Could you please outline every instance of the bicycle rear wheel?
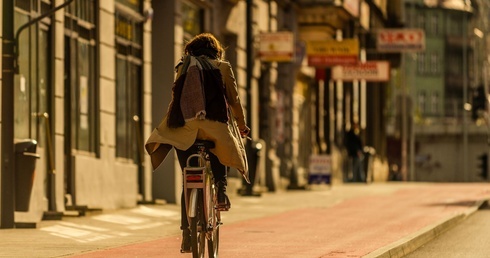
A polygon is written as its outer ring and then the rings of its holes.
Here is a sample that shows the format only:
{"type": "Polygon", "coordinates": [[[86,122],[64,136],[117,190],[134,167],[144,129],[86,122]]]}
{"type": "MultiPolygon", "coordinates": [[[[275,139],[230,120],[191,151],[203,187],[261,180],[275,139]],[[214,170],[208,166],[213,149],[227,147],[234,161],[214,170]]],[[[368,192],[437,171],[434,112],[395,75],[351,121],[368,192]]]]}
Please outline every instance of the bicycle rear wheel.
{"type": "Polygon", "coordinates": [[[204,258],[205,250],[206,237],[205,226],[204,212],[202,204],[202,194],[199,194],[198,200],[196,204],[196,216],[191,219],[191,243],[193,258],[204,258]]]}

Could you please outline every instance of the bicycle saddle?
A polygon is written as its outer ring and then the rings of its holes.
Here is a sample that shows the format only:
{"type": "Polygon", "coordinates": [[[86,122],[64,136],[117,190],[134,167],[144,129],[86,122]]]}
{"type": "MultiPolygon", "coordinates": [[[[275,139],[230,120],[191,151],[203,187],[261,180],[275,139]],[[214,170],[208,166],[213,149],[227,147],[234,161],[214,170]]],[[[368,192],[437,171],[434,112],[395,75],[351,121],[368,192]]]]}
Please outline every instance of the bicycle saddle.
{"type": "Polygon", "coordinates": [[[198,139],[194,142],[194,146],[200,147],[202,146],[206,148],[207,149],[211,149],[215,147],[215,143],[214,142],[209,140],[204,140],[198,139]]]}

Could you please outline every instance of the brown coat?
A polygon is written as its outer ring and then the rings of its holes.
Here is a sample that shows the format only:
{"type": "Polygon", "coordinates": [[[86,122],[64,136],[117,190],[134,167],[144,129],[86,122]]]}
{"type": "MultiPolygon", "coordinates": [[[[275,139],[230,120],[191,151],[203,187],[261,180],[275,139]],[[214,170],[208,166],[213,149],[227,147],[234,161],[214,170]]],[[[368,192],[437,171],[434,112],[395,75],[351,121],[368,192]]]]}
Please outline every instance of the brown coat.
{"type": "MultiPolygon", "coordinates": [[[[212,60],[213,63],[220,69],[225,87],[227,101],[230,108],[236,124],[230,120],[228,124],[215,121],[207,120],[193,120],[186,122],[183,127],[175,128],[169,128],[166,121],[167,117],[164,117],[158,127],[154,129],[147,141],[145,147],[151,158],[153,169],[156,169],[163,161],[166,157],[169,151],[174,147],[181,150],[185,150],[192,146],[196,139],[214,140],[216,148],[209,150],[215,154],[223,165],[235,168],[243,174],[246,179],[248,179],[248,169],[244,146],[241,138],[236,127],[243,128],[245,125],[245,117],[238,93],[235,78],[231,66],[228,62],[220,60],[212,60]]],[[[182,72],[181,67],[178,67],[177,74],[177,79],[182,72]]]]}

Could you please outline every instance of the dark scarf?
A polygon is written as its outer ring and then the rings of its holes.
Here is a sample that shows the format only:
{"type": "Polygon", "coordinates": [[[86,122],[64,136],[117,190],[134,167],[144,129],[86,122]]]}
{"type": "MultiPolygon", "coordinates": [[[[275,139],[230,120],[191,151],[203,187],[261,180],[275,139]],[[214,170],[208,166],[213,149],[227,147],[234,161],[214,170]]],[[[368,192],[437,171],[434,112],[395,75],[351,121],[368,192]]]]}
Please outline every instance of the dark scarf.
{"type": "MultiPolygon", "coordinates": [[[[211,120],[226,123],[228,122],[228,111],[224,85],[221,72],[218,67],[212,64],[206,56],[195,57],[202,67],[201,73],[202,85],[193,85],[196,87],[202,87],[204,91],[205,109],[205,118],[211,120]]],[[[190,56],[185,56],[177,66],[177,68],[182,64],[182,71],[180,76],[175,81],[172,90],[173,97],[167,113],[167,126],[171,128],[177,128],[185,125],[185,120],[181,108],[182,105],[186,105],[186,103],[181,103],[182,94],[190,61],[190,56]]]]}

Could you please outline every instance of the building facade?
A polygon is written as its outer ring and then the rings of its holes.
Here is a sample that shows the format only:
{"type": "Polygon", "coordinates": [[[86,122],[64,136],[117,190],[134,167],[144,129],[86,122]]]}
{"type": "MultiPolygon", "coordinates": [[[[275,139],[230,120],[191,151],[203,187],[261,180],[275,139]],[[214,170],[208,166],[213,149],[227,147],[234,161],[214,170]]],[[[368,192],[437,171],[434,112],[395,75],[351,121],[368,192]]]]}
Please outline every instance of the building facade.
{"type": "MultiPolygon", "coordinates": [[[[395,103],[403,98],[402,90],[405,85],[407,99],[406,156],[407,176],[408,180],[427,181],[480,181],[485,179],[479,176],[478,157],[488,152],[487,139],[488,129],[486,112],[479,115],[473,96],[485,83],[486,55],[486,45],[485,40],[488,30],[485,25],[489,10],[486,1],[402,1],[402,15],[398,21],[401,27],[422,29],[425,33],[426,41],[425,50],[417,53],[404,53],[400,56],[404,64],[397,72],[400,79],[399,83],[393,81],[390,103],[395,103]]],[[[396,151],[402,144],[403,140],[400,122],[403,118],[400,105],[389,105],[388,122],[388,136],[389,148],[393,150],[390,157],[394,167],[400,167],[403,159],[401,153],[396,151]]]]}
{"type": "MultiPolygon", "coordinates": [[[[42,219],[58,218],[64,211],[73,210],[81,214],[90,209],[110,209],[132,207],[139,201],[151,199],[148,176],[150,172],[142,147],[144,140],[144,122],[150,120],[151,106],[144,105],[145,93],[151,90],[151,21],[149,21],[151,2],[142,0],[119,0],[99,1],[95,0],[39,1],[16,0],[11,4],[3,1],[3,28],[11,27],[15,33],[9,40],[3,33],[4,42],[13,39],[15,71],[9,74],[8,63],[3,62],[2,89],[12,88],[13,108],[8,113],[3,105],[2,132],[12,130],[13,134],[11,138],[3,134],[2,200],[1,213],[3,225],[24,222],[36,222],[42,219]],[[35,141],[39,158],[36,163],[28,210],[19,211],[14,207],[16,190],[25,187],[29,179],[21,176],[22,163],[28,161],[18,153],[23,150],[14,149],[15,163],[8,167],[9,149],[4,146],[13,144],[14,148],[24,141],[35,141]]],[[[3,48],[4,57],[10,48],[3,48]]]]}
{"type": "MultiPolygon", "coordinates": [[[[175,65],[181,57],[185,43],[200,32],[212,32],[226,47],[225,57],[232,64],[254,143],[261,143],[263,149],[250,155],[260,156],[254,166],[254,187],[260,191],[302,188],[307,182],[310,154],[331,155],[332,183],[341,183],[348,180],[346,151],[343,142],[344,133],[355,123],[361,124],[363,141],[377,151],[371,153],[371,161],[367,166],[370,173],[380,173],[377,180],[386,180],[387,172],[384,111],[387,83],[360,80],[349,82],[331,79],[331,66],[315,66],[308,63],[307,45],[309,41],[354,39],[361,47],[355,59],[362,62],[392,58],[374,50],[372,30],[388,26],[390,1],[374,0],[327,0],[323,1],[263,0],[185,0],[165,1],[131,0],[16,0],[11,3],[3,0],[3,26],[2,97],[2,172],[0,193],[2,198],[0,214],[3,228],[23,222],[36,222],[42,219],[57,219],[69,210],[82,214],[92,209],[112,209],[125,208],[160,199],[174,203],[180,203],[181,173],[175,154],[171,153],[161,166],[153,172],[143,146],[147,138],[164,116],[171,99],[175,65]],[[28,211],[15,209],[15,191],[24,182],[14,183],[21,165],[9,163],[10,158],[16,158],[16,163],[23,163],[22,155],[17,155],[16,143],[35,141],[37,158],[28,211]],[[263,60],[258,54],[260,47],[260,34],[286,32],[293,35],[293,59],[278,61],[263,60]]],[[[240,178],[236,171],[231,171],[230,178],[240,178]]]]}

